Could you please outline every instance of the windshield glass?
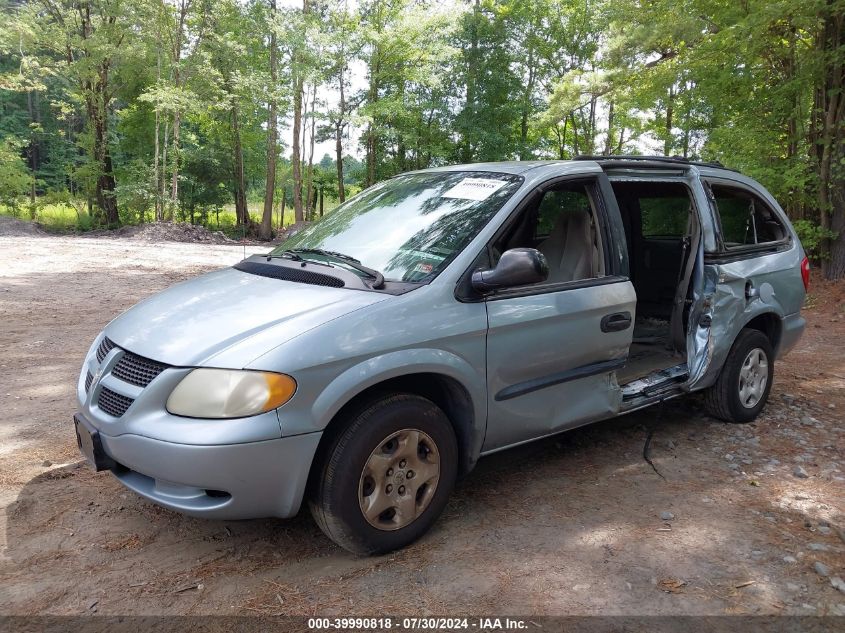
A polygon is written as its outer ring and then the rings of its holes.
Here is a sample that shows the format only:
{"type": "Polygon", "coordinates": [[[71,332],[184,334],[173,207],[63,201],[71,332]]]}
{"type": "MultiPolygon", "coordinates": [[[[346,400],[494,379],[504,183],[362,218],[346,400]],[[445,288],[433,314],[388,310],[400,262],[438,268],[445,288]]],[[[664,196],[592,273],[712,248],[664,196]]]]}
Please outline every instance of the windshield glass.
{"type": "MultiPolygon", "coordinates": [[[[368,188],[336,209],[320,221],[289,238],[273,251],[272,255],[279,255],[288,250],[317,249],[339,253],[356,259],[365,266],[382,272],[386,280],[412,282],[437,274],[469,242],[520,186],[522,178],[514,175],[486,172],[440,172],[402,175],[368,188]]],[[[302,253],[303,257],[323,260],[323,255],[302,253]]],[[[344,266],[342,259],[332,258],[330,264],[344,266]]]]}

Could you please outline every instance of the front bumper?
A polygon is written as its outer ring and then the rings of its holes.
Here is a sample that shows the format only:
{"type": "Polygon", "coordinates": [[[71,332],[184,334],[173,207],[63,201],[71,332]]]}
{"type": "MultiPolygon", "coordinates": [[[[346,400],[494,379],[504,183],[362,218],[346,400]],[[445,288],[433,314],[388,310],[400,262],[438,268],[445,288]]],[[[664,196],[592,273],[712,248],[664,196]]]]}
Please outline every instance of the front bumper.
{"type": "Polygon", "coordinates": [[[133,434],[110,436],[101,432],[99,436],[103,450],[119,465],[111,471],[126,487],[161,506],[194,516],[218,519],[241,519],[271,517],[289,518],[297,513],[303,497],[310,467],[322,433],[312,433],[262,441],[223,445],[192,445],[167,442],[133,434]]]}

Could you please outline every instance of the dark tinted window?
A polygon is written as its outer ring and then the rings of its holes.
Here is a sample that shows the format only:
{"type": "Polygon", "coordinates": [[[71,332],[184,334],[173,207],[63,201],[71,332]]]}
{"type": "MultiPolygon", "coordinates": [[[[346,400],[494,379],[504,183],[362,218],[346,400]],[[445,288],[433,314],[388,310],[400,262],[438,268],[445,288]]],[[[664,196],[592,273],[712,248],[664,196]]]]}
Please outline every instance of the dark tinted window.
{"type": "Polygon", "coordinates": [[[726,247],[731,248],[762,243],[778,241],[786,236],[785,229],[771,208],[759,197],[743,189],[714,185],[712,187],[720,220],[722,238],[726,247]]]}

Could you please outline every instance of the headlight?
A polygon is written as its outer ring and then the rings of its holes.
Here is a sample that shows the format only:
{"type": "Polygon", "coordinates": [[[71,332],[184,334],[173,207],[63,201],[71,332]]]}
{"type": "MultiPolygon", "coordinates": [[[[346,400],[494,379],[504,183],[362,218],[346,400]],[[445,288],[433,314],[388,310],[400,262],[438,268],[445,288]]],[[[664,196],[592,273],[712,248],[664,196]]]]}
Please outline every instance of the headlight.
{"type": "Polygon", "coordinates": [[[174,388],[167,401],[167,410],[172,414],[189,417],[204,418],[234,418],[251,416],[275,409],[288,401],[293,395],[296,389],[296,382],[292,377],[282,374],[268,372],[199,368],[192,371],[174,388]]]}

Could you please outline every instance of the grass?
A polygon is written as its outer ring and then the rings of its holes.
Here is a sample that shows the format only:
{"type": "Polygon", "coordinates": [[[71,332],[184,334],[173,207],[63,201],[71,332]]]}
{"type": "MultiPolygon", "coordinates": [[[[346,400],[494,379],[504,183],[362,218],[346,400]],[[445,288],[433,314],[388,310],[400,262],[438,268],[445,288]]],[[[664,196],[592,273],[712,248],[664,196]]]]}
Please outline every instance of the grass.
{"type": "MultiPolygon", "coordinates": [[[[0,204],[0,214],[24,220],[39,222],[46,231],[62,233],[88,231],[98,227],[93,218],[89,216],[85,202],[79,200],[75,206],[68,203],[37,203],[34,208],[27,204],[14,208],[0,204]]],[[[234,203],[217,208],[202,210],[195,210],[192,223],[190,211],[179,210],[174,214],[176,221],[187,222],[202,226],[213,231],[219,230],[232,237],[239,237],[242,233],[242,229],[237,227],[234,203]]],[[[122,225],[134,225],[153,222],[155,213],[150,209],[142,215],[136,212],[129,217],[122,216],[122,225]]],[[[263,201],[251,201],[247,206],[252,219],[259,222],[263,212],[263,201]]],[[[294,223],[294,211],[291,205],[286,207],[282,221],[283,227],[294,223]]],[[[329,212],[338,206],[338,201],[326,198],[324,202],[324,213],[329,212]]],[[[273,216],[273,229],[278,230],[280,220],[278,206],[273,216]]]]}

